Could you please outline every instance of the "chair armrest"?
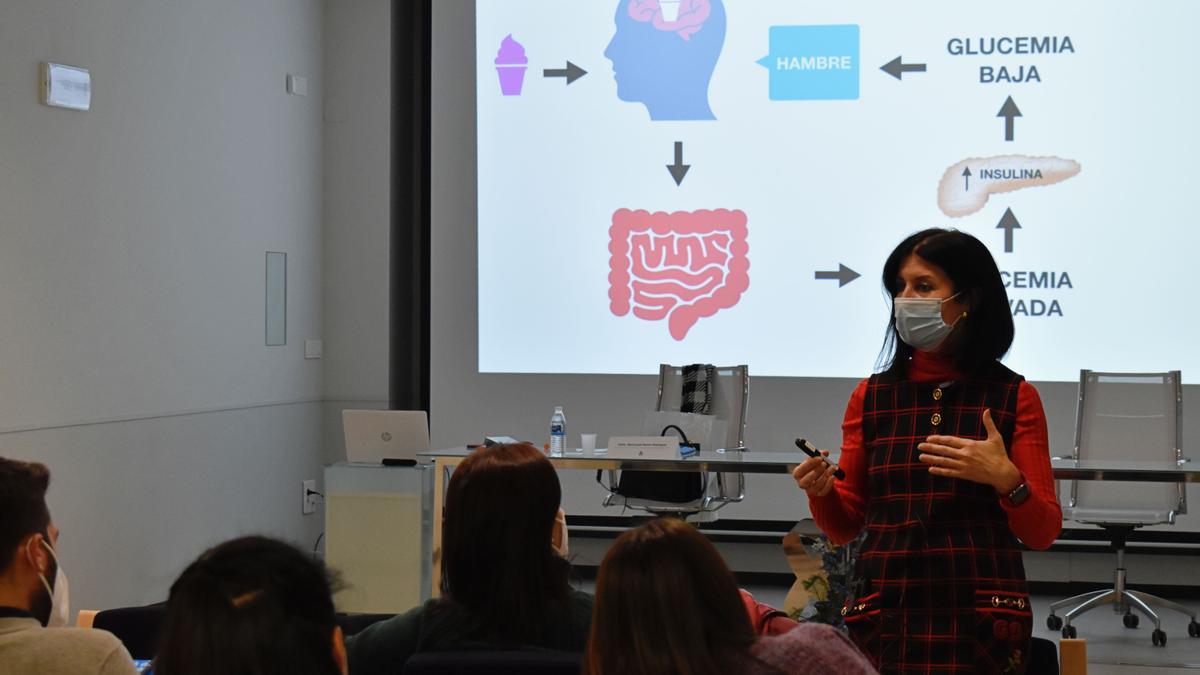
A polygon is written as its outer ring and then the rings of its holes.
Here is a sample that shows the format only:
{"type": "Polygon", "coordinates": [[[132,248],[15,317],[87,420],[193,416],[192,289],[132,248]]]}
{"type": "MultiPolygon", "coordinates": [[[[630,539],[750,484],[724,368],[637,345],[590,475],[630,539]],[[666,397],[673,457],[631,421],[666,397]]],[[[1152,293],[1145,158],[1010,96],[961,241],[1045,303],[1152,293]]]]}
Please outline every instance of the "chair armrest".
{"type": "Polygon", "coordinates": [[[83,628],[93,628],[94,619],[100,610],[93,610],[81,609],[78,613],[76,623],[76,627],[83,628]]]}

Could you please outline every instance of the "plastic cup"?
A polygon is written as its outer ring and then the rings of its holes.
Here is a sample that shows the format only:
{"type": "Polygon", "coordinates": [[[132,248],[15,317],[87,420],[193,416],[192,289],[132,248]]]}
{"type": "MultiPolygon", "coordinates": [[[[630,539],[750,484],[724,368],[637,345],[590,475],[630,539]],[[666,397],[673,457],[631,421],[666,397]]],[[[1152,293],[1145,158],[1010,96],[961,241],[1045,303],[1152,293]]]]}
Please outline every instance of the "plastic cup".
{"type": "Polygon", "coordinates": [[[581,449],[584,454],[595,454],[597,435],[596,433],[583,433],[581,436],[581,449]]]}

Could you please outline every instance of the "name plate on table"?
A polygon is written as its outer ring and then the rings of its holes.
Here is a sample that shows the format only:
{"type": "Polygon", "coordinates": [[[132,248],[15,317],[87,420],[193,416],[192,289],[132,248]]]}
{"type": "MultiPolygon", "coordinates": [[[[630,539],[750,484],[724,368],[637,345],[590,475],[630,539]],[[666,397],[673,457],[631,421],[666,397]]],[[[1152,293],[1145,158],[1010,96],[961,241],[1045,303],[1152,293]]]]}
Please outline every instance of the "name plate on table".
{"type": "Polygon", "coordinates": [[[637,458],[671,460],[680,458],[679,441],[677,437],[647,436],[630,436],[628,437],[610,437],[608,445],[608,456],[620,458],[637,458]]]}

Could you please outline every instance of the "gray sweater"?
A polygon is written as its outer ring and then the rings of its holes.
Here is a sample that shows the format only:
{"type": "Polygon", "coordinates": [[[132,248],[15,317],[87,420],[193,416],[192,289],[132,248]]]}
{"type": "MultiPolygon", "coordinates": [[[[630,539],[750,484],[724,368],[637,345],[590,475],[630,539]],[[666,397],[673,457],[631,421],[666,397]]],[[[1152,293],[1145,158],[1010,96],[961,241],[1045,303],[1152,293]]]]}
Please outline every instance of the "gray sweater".
{"type": "Polygon", "coordinates": [[[44,628],[36,619],[20,617],[0,617],[0,675],[136,675],[136,670],[129,654],[118,639],[106,631],[88,628],[44,628]]]}

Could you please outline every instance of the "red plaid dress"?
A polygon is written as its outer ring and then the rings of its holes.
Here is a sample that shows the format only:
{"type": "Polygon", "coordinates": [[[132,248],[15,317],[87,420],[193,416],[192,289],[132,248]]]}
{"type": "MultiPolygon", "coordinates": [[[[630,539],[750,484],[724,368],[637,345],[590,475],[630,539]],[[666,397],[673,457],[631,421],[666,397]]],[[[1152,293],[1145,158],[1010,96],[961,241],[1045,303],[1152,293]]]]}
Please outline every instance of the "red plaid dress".
{"type": "Polygon", "coordinates": [[[849,475],[833,496],[811,500],[815,517],[836,542],[850,539],[862,528],[868,531],[856,564],[856,577],[862,581],[843,611],[853,640],[883,673],[1024,673],[1032,622],[1021,555],[1009,516],[1059,517],[1026,534],[1040,549],[1053,540],[1062,524],[1053,490],[1045,444],[1044,416],[1040,416],[1040,464],[1012,457],[1033,489],[1032,506],[1004,506],[992,487],[959,479],[931,475],[915,447],[931,433],[983,439],[982,410],[989,409],[1011,455],[1018,421],[1018,394],[1028,387],[1019,376],[997,363],[973,377],[926,381],[872,376],[855,394],[861,397],[861,457],[844,447],[842,461],[849,475]]]}

